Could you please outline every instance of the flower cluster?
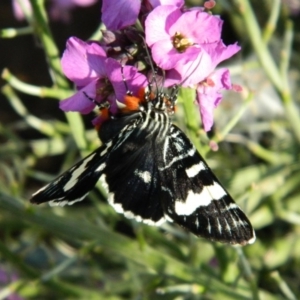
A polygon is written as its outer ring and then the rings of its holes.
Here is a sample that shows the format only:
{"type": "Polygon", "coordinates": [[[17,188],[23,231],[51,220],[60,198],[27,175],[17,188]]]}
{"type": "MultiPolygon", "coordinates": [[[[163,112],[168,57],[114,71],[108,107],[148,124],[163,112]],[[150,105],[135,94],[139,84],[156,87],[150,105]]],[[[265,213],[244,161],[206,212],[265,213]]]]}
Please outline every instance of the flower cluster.
{"type": "Polygon", "coordinates": [[[153,70],[152,63],[157,74],[163,74],[162,85],[166,88],[177,85],[196,89],[196,101],[199,107],[204,130],[209,131],[213,124],[213,110],[220,102],[222,98],[220,91],[232,89],[229,72],[227,68],[215,69],[219,63],[229,58],[241,49],[237,44],[226,46],[221,39],[222,21],[219,17],[207,12],[205,7],[185,8],[183,0],[103,0],[102,11],[102,19],[107,28],[103,33],[103,39],[99,42],[84,42],[72,36],[67,43],[67,47],[62,58],[62,67],[66,76],[75,83],[78,91],[75,95],[61,102],[60,108],[66,111],[78,111],[82,113],[88,113],[95,107],[95,103],[109,102],[111,114],[115,114],[118,109],[118,102],[122,102],[126,92],[126,87],[135,94],[141,87],[146,86],[153,70]],[[126,78],[127,86],[123,85],[126,78]],[[148,52],[146,46],[150,49],[148,52]]]}

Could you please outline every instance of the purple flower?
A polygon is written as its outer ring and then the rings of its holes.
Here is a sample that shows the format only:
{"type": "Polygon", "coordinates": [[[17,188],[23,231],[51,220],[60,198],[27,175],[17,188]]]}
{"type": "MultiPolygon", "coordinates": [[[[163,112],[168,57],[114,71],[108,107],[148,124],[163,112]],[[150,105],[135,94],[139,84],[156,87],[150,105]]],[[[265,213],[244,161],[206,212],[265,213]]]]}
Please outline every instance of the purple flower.
{"type": "Polygon", "coordinates": [[[130,0],[132,1],[124,0],[103,0],[102,5],[102,20],[103,22],[109,30],[118,30],[133,24],[136,22],[141,6],[141,0],[130,0]]]}
{"type": "Polygon", "coordinates": [[[154,8],[161,5],[168,5],[177,6],[179,8],[183,7],[184,3],[184,0],[149,0],[147,1],[151,4],[152,8],[154,8]]]}
{"type": "Polygon", "coordinates": [[[217,44],[220,40],[222,26],[222,22],[219,18],[197,9],[182,12],[178,7],[167,5],[165,6],[159,6],[152,11],[146,19],[145,26],[146,42],[151,49],[153,58],[157,65],[163,69],[169,70],[175,67],[180,62],[183,64],[193,61],[199,57],[205,55],[201,52],[205,51],[204,46],[217,44]]]}
{"type": "Polygon", "coordinates": [[[198,84],[196,91],[197,95],[196,100],[199,106],[202,121],[203,125],[205,131],[209,131],[213,124],[213,110],[218,106],[222,99],[222,95],[219,91],[223,89],[228,90],[232,89],[230,78],[229,69],[222,68],[213,72],[210,76],[206,78],[206,80],[198,84]]]}
{"type": "MultiPolygon", "coordinates": [[[[18,280],[19,276],[15,273],[8,272],[5,268],[0,265],[0,291],[1,289],[1,288],[10,284],[18,280]]],[[[23,300],[25,299],[15,293],[11,292],[5,299],[10,300],[23,300]]]]}
{"type": "Polygon", "coordinates": [[[288,11],[291,16],[296,16],[300,14],[300,2],[296,0],[283,0],[283,3],[286,7],[288,11]]]}
{"type": "Polygon", "coordinates": [[[200,9],[195,9],[184,12],[173,6],[159,6],[151,12],[146,20],[146,43],[151,47],[153,59],[160,68],[167,70],[166,75],[165,86],[168,87],[177,84],[188,87],[197,87],[197,96],[196,100],[199,105],[204,128],[208,132],[213,124],[213,109],[218,105],[223,96],[219,93],[221,89],[231,89],[230,77],[227,69],[223,69],[215,71],[216,66],[221,62],[229,58],[241,49],[237,44],[227,46],[222,43],[221,36],[221,31],[223,22],[218,17],[205,13],[200,9]]]}
{"type": "Polygon", "coordinates": [[[185,62],[183,61],[179,61],[176,66],[172,69],[166,72],[166,77],[165,86],[170,86],[176,84],[180,84],[186,87],[191,87],[196,84],[203,81],[207,76],[213,72],[219,63],[229,58],[238,52],[241,48],[236,44],[225,46],[221,40],[218,43],[203,45],[203,51],[192,61],[185,62]]]}
{"type": "Polygon", "coordinates": [[[108,30],[119,30],[131,25],[135,24],[137,20],[140,13],[144,14],[148,14],[154,8],[161,5],[172,5],[178,7],[182,7],[184,4],[184,0],[129,0],[103,0],[102,5],[102,20],[108,30]]]}
{"type": "MultiPolygon", "coordinates": [[[[70,11],[77,6],[86,7],[84,6],[89,6],[95,4],[97,0],[51,0],[50,12],[50,17],[55,20],[60,20],[64,22],[68,22],[70,19],[70,11]]],[[[12,2],[14,14],[17,20],[24,20],[24,13],[17,0],[13,0],[12,2]]],[[[31,12],[31,8],[30,1],[28,0],[22,0],[22,4],[24,8],[31,12]]]]}
{"type": "Polygon", "coordinates": [[[76,6],[85,7],[90,6],[96,3],[98,1],[96,0],[52,0],[52,4],[49,9],[49,13],[52,20],[60,20],[66,23],[70,21],[71,17],[71,10],[75,8],[76,6]]]}
{"type": "MultiPolygon", "coordinates": [[[[21,21],[25,19],[24,13],[17,0],[13,0],[12,2],[12,6],[14,15],[17,20],[21,21]]],[[[31,13],[31,5],[29,0],[24,0],[22,3],[23,7],[26,11],[30,11],[31,13]]]]}
{"type": "Polygon", "coordinates": [[[124,66],[122,71],[121,63],[111,58],[107,58],[104,50],[99,44],[95,43],[88,44],[77,38],[71,37],[67,43],[67,48],[64,53],[61,62],[63,71],[68,78],[75,83],[78,90],[76,94],[60,102],[60,108],[65,111],[78,111],[84,114],[90,112],[94,109],[95,104],[92,99],[98,103],[108,101],[110,105],[110,111],[113,115],[118,110],[117,101],[122,102],[127,91],[123,78],[125,78],[128,89],[135,94],[142,87],[146,86],[147,81],[145,76],[137,72],[136,68],[129,66],[124,66]]]}

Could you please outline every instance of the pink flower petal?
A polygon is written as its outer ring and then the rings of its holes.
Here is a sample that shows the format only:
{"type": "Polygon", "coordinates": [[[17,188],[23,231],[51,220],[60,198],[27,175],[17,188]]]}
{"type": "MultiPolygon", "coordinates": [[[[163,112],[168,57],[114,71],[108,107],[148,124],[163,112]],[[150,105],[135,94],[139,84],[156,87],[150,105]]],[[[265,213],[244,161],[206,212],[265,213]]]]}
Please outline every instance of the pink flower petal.
{"type": "Polygon", "coordinates": [[[89,65],[96,74],[97,77],[101,77],[106,76],[106,66],[105,62],[107,58],[104,50],[99,44],[95,43],[92,43],[88,45],[86,50],[87,52],[86,57],[87,55],[87,61],[89,65]]]}
{"type": "Polygon", "coordinates": [[[140,10],[141,4],[141,0],[102,0],[102,20],[103,22],[109,30],[118,30],[130,25],[133,25],[136,21],[140,10]]]}
{"type": "MultiPolygon", "coordinates": [[[[20,21],[24,20],[25,18],[23,11],[19,4],[17,0],[13,0],[12,2],[13,10],[14,15],[17,20],[20,21]]],[[[26,10],[32,13],[31,5],[29,0],[23,0],[22,4],[26,10]]]]}
{"type": "Polygon", "coordinates": [[[213,111],[215,107],[214,104],[215,99],[216,101],[216,96],[213,94],[202,94],[197,92],[197,99],[199,99],[201,104],[200,105],[200,111],[202,123],[205,131],[210,131],[213,125],[213,111]]]}
{"type": "MultiPolygon", "coordinates": [[[[162,5],[171,5],[179,7],[179,8],[183,7],[184,3],[185,5],[184,0],[159,0],[161,6],[162,5]]],[[[152,2],[151,0],[150,2],[152,2]]]]}
{"type": "Polygon", "coordinates": [[[163,40],[165,41],[160,41],[159,43],[155,43],[152,47],[152,55],[153,59],[160,68],[167,70],[173,68],[183,56],[182,54],[177,52],[174,48],[172,44],[167,40],[163,40]]]}
{"type": "Polygon", "coordinates": [[[231,89],[231,85],[230,76],[228,69],[223,68],[214,72],[207,78],[205,83],[199,85],[197,89],[197,100],[203,125],[205,131],[209,131],[213,124],[213,112],[214,108],[218,106],[222,99],[222,95],[220,92],[221,89],[227,89],[225,90],[231,89]]]}
{"type": "Polygon", "coordinates": [[[90,112],[94,109],[95,105],[88,97],[92,99],[96,99],[96,81],[92,81],[91,83],[87,85],[72,96],[66,99],[61,101],[59,105],[60,109],[64,111],[77,111],[83,114],[86,114],[90,112]]]}
{"type": "MultiPolygon", "coordinates": [[[[96,3],[98,1],[96,0],[71,0],[73,1],[75,5],[84,7],[86,6],[90,6],[96,3]]],[[[63,1],[65,0],[61,0],[59,1],[63,1]]]]}
{"type": "MultiPolygon", "coordinates": [[[[189,61],[179,60],[174,68],[166,72],[166,86],[173,85],[170,83],[176,84],[180,84],[185,87],[192,87],[202,81],[214,70],[215,66],[212,65],[211,58],[207,53],[203,51],[199,51],[197,55],[193,56],[195,57],[189,61]],[[179,78],[178,74],[180,74],[180,82],[175,83],[172,78],[179,78]]],[[[192,56],[189,57],[192,58],[192,56]]]]}
{"type": "Polygon", "coordinates": [[[181,15],[181,11],[175,6],[159,6],[150,13],[146,19],[145,24],[145,37],[147,45],[150,47],[155,43],[162,41],[168,40],[172,46],[168,29],[181,15]]]}
{"type": "Polygon", "coordinates": [[[78,86],[83,86],[89,83],[92,79],[97,77],[97,74],[90,65],[88,61],[86,52],[90,45],[75,37],[71,37],[67,42],[66,49],[63,54],[61,61],[62,68],[65,75],[78,86]]]}
{"type": "Polygon", "coordinates": [[[203,48],[209,55],[211,57],[212,63],[215,67],[221,62],[231,57],[239,51],[240,51],[241,47],[237,45],[237,43],[231,45],[225,46],[221,39],[218,43],[213,45],[209,44],[203,45],[203,48]]]}
{"type": "Polygon", "coordinates": [[[177,32],[179,32],[187,38],[191,39],[195,44],[201,45],[207,43],[211,43],[219,41],[221,35],[222,25],[222,20],[215,16],[209,14],[200,10],[191,10],[181,14],[177,21],[173,24],[169,31],[170,34],[173,35],[177,32]]]}

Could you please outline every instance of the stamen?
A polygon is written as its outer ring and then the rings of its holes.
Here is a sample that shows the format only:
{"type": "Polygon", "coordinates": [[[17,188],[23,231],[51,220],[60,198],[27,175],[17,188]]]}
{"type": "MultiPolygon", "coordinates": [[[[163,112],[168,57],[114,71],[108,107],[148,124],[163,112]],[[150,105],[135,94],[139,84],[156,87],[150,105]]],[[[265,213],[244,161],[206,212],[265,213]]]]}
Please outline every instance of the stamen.
{"type": "Polygon", "coordinates": [[[195,44],[187,38],[183,36],[180,32],[176,32],[174,36],[173,37],[173,45],[176,50],[180,53],[184,52],[187,48],[195,44]]]}

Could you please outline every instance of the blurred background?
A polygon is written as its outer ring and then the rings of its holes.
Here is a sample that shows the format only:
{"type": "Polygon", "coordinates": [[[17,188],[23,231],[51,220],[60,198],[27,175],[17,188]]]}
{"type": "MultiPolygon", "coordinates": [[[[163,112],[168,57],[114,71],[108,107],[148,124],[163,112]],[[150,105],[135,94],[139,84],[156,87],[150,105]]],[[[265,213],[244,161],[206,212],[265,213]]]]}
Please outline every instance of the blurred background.
{"type": "MultiPolygon", "coordinates": [[[[300,0],[273,1],[219,0],[211,12],[224,19],[223,40],[225,44],[239,43],[243,50],[224,65],[231,70],[233,83],[242,86],[242,92],[225,92],[222,105],[215,110],[215,126],[207,137],[197,119],[197,128],[190,128],[181,108],[174,120],[188,135],[198,139],[198,149],[209,165],[249,217],[258,234],[255,244],[241,248],[215,243],[195,237],[173,224],[167,224],[161,228],[151,227],[128,220],[116,213],[107,203],[100,186],[93,190],[86,200],[70,207],[33,206],[29,202],[30,195],[50,181],[100,144],[91,122],[93,115],[68,117],[58,107],[58,101],[73,92],[71,84],[64,90],[54,87],[43,47],[38,34],[13,8],[13,1],[1,0],[0,5],[0,69],[2,73],[0,101],[0,299],[237,299],[300,299],[300,167],[299,156],[300,134],[299,108],[300,50],[300,0]],[[211,151],[217,145],[218,151],[211,151]]],[[[50,1],[45,1],[51,30],[60,58],[65,48],[66,40],[72,35],[84,40],[100,37],[101,1],[79,1],[50,1]]],[[[203,1],[186,2],[190,5],[202,5],[203,1]]]]}

